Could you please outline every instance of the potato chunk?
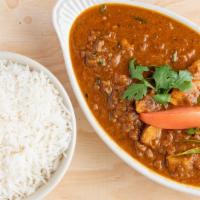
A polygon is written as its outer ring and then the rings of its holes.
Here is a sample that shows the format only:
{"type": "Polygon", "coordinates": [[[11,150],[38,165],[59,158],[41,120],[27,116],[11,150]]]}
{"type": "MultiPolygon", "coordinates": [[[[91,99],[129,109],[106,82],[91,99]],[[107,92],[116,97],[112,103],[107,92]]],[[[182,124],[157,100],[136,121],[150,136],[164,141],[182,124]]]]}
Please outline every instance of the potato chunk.
{"type": "Polygon", "coordinates": [[[192,64],[188,69],[188,70],[192,73],[194,81],[195,80],[200,80],[200,60],[198,60],[192,64]]]}
{"type": "Polygon", "coordinates": [[[138,101],[136,101],[136,110],[138,113],[147,112],[159,111],[161,109],[161,105],[155,102],[153,98],[149,95],[145,96],[142,100],[138,101]]]}
{"type": "Polygon", "coordinates": [[[193,81],[192,86],[193,87],[189,90],[185,92],[179,91],[181,90],[174,89],[171,94],[171,98],[170,102],[174,105],[178,106],[187,105],[193,105],[197,104],[198,98],[200,94],[200,81],[193,81]]]}
{"type": "Polygon", "coordinates": [[[157,145],[160,138],[161,138],[162,130],[162,129],[156,127],[150,126],[146,128],[143,132],[141,139],[142,143],[147,144],[145,145],[149,146],[154,149],[156,148],[156,143],[157,145]]]}
{"type": "Polygon", "coordinates": [[[171,103],[174,105],[179,106],[187,104],[189,105],[193,105],[197,104],[198,97],[200,96],[200,60],[198,60],[192,64],[188,69],[191,73],[193,77],[192,86],[193,87],[189,90],[185,92],[180,91],[176,89],[173,90],[171,94],[171,103]]]}
{"type": "Polygon", "coordinates": [[[169,170],[176,175],[184,177],[183,176],[191,177],[194,174],[192,174],[194,166],[195,158],[197,157],[194,155],[190,155],[192,156],[182,157],[168,156],[167,158],[167,162],[169,170]]]}
{"type": "Polygon", "coordinates": [[[184,105],[186,103],[187,99],[186,94],[183,92],[176,89],[174,89],[171,94],[171,98],[170,101],[172,104],[177,106],[178,105],[184,105]]]}

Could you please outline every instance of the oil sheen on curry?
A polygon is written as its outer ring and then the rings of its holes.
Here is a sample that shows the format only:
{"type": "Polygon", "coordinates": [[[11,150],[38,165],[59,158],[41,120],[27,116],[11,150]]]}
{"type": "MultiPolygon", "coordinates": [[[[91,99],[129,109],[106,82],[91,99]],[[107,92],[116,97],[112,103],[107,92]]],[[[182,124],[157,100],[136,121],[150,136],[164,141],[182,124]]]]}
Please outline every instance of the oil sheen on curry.
{"type": "Polygon", "coordinates": [[[70,35],[70,49],[73,65],[79,84],[87,102],[94,115],[106,132],[126,151],[132,156],[156,172],[180,182],[200,186],[200,88],[200,35],[194,31],[182,24],[161,14],[141,8],[117,4],[107,4],[90,8],[80,15],[76,20],[72,28],[70,35]]]}

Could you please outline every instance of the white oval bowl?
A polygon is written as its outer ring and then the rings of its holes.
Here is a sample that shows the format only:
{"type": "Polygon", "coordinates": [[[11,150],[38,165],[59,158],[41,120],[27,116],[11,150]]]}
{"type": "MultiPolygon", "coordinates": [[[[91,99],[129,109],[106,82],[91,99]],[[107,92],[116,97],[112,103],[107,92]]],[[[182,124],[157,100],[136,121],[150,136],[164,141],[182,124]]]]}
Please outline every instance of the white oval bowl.
{"type": "Polygon", "coordinates": [[[99,136],[107,145],[111,150],[130,166],[139,172],[146,176],[152,180],[170,188],[180,191],[200,196],[200,187],[191,186],[191,185],[184,184],[174,181],[159,174],[148,168],[138,161],[132,157],[121,148],[114,142],[104,130],[95,118],[87,104],[83,95],[80,88],[74,72],[70,56],[69,40],[70,32],[72,26],[75,20],[83,11],[92,6],[97,5],[104,3],[118,3],[135,6],[155,11],[176,20],[177,21],[182,23],[199,33],[200,33],[200,27],[195,24],[187,19],[172,12],[164,8],[157,6],[140,2],[128,0],[60,0],[56,5],[53,12],[53,20],[54,26],[58,36],[62,49],[66,65],[67,72],[74,92],[81,107],[88,120],[99,136]]]}
{"type": "Polygon", "coordinates": [[[74,153],[76,141],[76,121],[74,111],[70,100],[63,86],[53,74],[43,66],[37,62],[29,58],[15,53],[7,52],[0,52],[0,59],[4,59],[9,60],[16,62],[20,64],[27,65],[33,70],[37,71],[41,72],[40,71],[44,72],[50,80],[51,82],[58,91],[63,100],[64,104],[71,114],[71,121],[73,130],[72,131],[72,138],[71,143],[67,152],[67,156],[62,159],[57,170],[56,171],[52,176],[47,183],[43,185],[31,195],[26,199],[29,200],[39,200],[43,199],[46,195],[52,191],[61,180],[67,170],[68,169],[72,159],[74,153]]]}

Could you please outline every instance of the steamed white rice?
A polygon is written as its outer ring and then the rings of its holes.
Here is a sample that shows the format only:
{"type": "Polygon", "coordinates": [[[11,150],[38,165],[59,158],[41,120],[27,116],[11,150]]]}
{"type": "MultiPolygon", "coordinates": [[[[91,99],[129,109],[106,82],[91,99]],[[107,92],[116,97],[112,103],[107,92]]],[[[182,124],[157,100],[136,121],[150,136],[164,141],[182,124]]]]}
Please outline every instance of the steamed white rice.
{"type": "Polygon", "coordinates": [[[0,60],[0,200],[15,200],[21,199],[35,192],[40,187],[48,181],[54,171],[55,172],[62,158],[66,154],[71,141],[72,133],[71,115],[63,103],[63,100],[60,96],[57,90],[44,73],[30,70],[29,66],[25,66],[20,64],[5,60],[0,60]]]}

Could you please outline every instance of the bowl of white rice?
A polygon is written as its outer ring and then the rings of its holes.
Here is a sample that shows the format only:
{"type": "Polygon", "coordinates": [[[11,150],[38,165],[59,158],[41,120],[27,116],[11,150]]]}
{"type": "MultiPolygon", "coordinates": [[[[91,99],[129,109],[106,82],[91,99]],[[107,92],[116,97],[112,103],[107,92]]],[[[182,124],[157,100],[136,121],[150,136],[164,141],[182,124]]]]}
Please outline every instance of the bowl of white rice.
{"type": "Polygon", "coordinates": [[[59,182],[69,167],[74,152],[76,140],[76,122],[73,108],[69,98],[64,88],[54,75],[43,66],[35,61],[24,56],[8,52],[0,52],[0,200],[19,200],[23,199],[34,200],[39,200],[44,198],[59,182]]]}

